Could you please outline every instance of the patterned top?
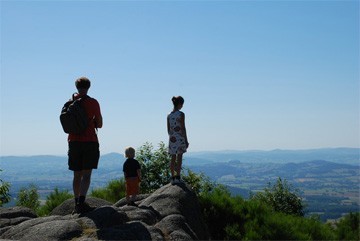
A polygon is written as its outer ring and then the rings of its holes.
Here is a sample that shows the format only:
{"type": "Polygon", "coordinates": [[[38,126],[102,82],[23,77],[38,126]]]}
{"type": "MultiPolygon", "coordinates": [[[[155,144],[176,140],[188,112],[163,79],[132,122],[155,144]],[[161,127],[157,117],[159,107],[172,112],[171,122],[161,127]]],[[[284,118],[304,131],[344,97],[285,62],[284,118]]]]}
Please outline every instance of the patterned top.
{"type": "Polygon", "coordinates": [[[169,154],[180,154],[185,153],[187,148],[186,141],[186,135],[184,126],[182,125],[184,117],[184,113],[178,110],[172,112],[167,116],[169,125],[169,154]]]}

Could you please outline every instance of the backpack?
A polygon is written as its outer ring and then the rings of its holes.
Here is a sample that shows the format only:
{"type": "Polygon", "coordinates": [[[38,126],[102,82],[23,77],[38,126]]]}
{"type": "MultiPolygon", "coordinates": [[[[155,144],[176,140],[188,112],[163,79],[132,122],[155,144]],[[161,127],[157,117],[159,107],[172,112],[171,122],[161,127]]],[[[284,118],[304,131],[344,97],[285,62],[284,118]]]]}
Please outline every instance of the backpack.
{"type": "Polygon", "coordinates": [[[82,134],[86,129],[88,125],[88,117],[84,108],[82,105],[83,100],[89,98],[89,96],[85,95],[85,96],[81,98],[75,99],[73,93],[72,100],[69,101],[65,103],[61,111],[60,117],[60,121],[63,129],[65,133],[72,134],[82,134]]]}

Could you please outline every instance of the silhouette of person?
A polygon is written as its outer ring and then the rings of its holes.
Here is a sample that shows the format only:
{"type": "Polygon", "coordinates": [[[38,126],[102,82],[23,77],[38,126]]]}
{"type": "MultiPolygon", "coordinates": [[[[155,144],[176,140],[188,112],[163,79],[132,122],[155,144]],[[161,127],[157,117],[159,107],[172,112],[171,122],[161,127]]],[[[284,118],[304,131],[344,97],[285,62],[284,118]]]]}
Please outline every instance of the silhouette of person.
{"type": "Polygon", "coordinates": [[[128,205],[135,206],[136,206],[135,201],[136,197],[139,193],[139,184],[141,180],[141,168],[139,163],[135,158],[135,149],[131,147],[129,147],[125,149],[125,157],[127,158],[123,165],[123,170],[125,178],[126,186],[126,198],[128,205]]]}
{"type": "Polygon", "coordinates": [[[172,179],[171,182],[174,183],[178,183],[181,181],[181,177],[182,159],[183,155],[187,150],[189,143],[187,137],[186,129],[185,124],[185,114],[181,110],[183,106],[184,102],[183,97],[179,96],[175,97],[175,95],[172,99],[174,108],[173,108],[172,112],[167,115],[167,129],[169,137],[169,144],[168,151],[171,156],[171,160],[170,165],[172,179]]]}
{"type": "Polygon", "coordinates": [[[101,128],[103,125],[103,121],[100,109],[100,106],[97,100],[86,95],[87,94],[91,84],[90,80],[85,77],[81,77],[74,82],[78,92],[73,98],[82,98],[87,96],[82,102],[84,108],[88,117],[89,123],[85,131],[80,134],[74,134],[70,133],[68,136],[68,162],[69,170],[72,170],[74,174],[73,179],[73,189],[75,200],[75,204],[74,213],[82,213],[90,211],[94,209],[85,202],[86,196],[90,185],[91,179],[92,169],[97,169],[100,154],[99,147],[99,143],[97,135],[97,128],[101,128]]]}

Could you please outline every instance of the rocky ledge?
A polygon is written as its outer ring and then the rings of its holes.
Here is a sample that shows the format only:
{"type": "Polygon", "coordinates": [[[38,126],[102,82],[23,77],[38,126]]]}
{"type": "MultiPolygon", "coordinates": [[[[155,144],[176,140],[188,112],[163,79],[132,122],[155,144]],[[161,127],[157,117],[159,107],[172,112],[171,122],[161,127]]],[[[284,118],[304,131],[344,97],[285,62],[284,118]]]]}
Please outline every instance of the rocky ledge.
{"type": "Polygon", "coordinates": [[[38,217],[34,212],[27,208],[22,207],[4,208],[0,208],[0,239],[11,240],[73,240],[82,241],[105,240],[209,240],[209,235],[206,226],[202,219],[197,197],[186,184],[182,183],[174,185],[169,184],[148,195],[139,195],[137,202],[138,207],[131,206],[127,206],[124,198],[113,205],[103,200],[89,197],[87,201],[90,205],[98,208],[88,213],[72,215],[73,205],[73,199],[68,200],[53,210],[50,216],[44,217],[38,217]]]}

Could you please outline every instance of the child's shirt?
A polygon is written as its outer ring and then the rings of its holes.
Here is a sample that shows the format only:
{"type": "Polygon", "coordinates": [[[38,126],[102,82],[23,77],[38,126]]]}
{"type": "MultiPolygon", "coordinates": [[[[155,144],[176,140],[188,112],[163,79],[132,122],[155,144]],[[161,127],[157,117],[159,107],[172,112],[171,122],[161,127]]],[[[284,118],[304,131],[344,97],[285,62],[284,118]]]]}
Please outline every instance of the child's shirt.
{"type": "Polygon", "coordinates": [[[125,178],[133,177],[137,177],[138,175],[137,170],[141,169],[139,162],[136,159],[132,158],[128,158],[124,163],[123,167],[123,171],[125,174],[125,178]]]}

